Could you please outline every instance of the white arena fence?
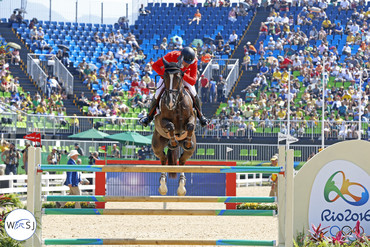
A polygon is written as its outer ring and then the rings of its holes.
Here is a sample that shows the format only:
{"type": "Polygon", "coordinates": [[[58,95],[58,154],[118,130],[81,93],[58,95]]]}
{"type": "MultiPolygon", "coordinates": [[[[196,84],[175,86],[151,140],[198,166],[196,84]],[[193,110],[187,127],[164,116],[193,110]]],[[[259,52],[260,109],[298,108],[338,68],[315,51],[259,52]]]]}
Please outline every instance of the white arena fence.
{"type": "MultiPolygon", "coordinates": [[[[13,175],[12,173],[9,175],[4,175],[0,176],[0,194],[11,194],[16,193],[25,196],[27,195],[27,175],[13,175]]],[[[66,195],[69,190],[68,186],[63,185],[66,178],[66,174],[65,172],[62,174],[48,174],[50,173],[43,174],[41,179],[42,183],[42,189],[43,195],[50,195],[55,194],[62,195],[66,195]]],[[[82,194],[90,193],[94,194],[95,190],[95,173],[82,173],[82,178],[93,180],[89,185],[79,185],[82,194]]]]}

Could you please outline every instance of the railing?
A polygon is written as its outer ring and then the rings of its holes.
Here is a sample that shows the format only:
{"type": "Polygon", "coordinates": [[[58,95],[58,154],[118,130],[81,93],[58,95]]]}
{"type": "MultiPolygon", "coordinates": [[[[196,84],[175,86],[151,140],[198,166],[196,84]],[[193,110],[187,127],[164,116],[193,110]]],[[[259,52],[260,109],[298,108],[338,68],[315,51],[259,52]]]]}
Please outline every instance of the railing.
{"type": "MultiPolygon", "coordinates": [[[[191,159],[202,160],[219,160],[228,161],[232,160],[241,161],[246,165],[257,165],[261,163],[269,163],[271,157],[278,153],[278,143],[272,144],[231,143],[220,143],[197,143],[195,151],[191,159]]],[[[87,157],[91,152],[98,151],[101,159],[105,159],[105,155],[110,160],[112,147],[115,143],[121,154],[121,158],[126,159],[138,159],[137,151],[140,147],[134,144],[120,143],[116,141],[104,140],[97,139],[93,141],[69,140],[64,140],[42,139],[42,148],[43,152],[50,152],[52,147],[56,146],[59,150],[63,152],[67,149],[71,150],[74,149],[74,144],[78,143],[80,147],[84,152],[87,157]],[[106,146],[107,154],[98,148],[102,146],[106,146]]],[[[322,145],[307,145],[291,144],[290,147],[295,150],[294,155],[295,162],[305,162],[309,157],[318,152],[322,145]]],[[[25,139],[7,139],[7,141],[14,142],[19,149],[22,149],[25,144],[25,139]]],[[[155,159],[155,156],[149,146],[147,145],[145,155],[147,159],[155,159]]]]}
{"type": "Polygon", "coordinates": [[[63,83],[62,84],[62,86],[66,91],[67,95],[73,95],[74,90],[73,92],[74,79],[73,75],[69,72],[67,68],[61,62],[56,56],[53,56],[52,58],[54,62],[54,67],[53,75],[57,77],[59,82],[63,83]]]}
{"type": "Polygon", "coordinates": [[[45,94],[49,93],[47,91],[46,83],[48,75],[56,77],[58,81],[66,91],[67,95],[73,95],[74,77],[56,56],[51,54],[28,54],[28,58],[27,61],[31,60],[30,63],[31,65],[35,64],[37,65],[33,65],[37,68],[37,72],[34,76],[33,70],[26,70],[29,74],[39,85],[45,94]],[[38,79],[38,74],[42,73],[42,79],[38,79]],[[42,72],[39,71],[41,68],[42,72]]]}
{"type": "Polygon", "coordinates": [[[47,86],[47,80],[48,76],[47,75],[42,68],[41,69],[39,55],[33,54],[28,54],[27,57],[27,72],[31,77],[38,85],[45,94],[47,93],[47,89],[46,84],[47,86]]]}
{"type": "MultiPolygon", "coordinates": [[[[321,138],[321,122],[314,120],[290,120],[291,128],[289,132],[287,129],[287,120],[271,120],[267,121],[263,120],[256,121],[250,120],[235,121],[231,119],[213,119],[212,124],[205,128],[197,128],[196,135],[201,136],[218,138],[243,138],[252,139],[256,137],[277,137],[279,132],[285,134],[290,134],[298,138],[304,138],[313,140],[321,138]]],[[[335,122],[330,122],[326,121],[327,126],[324,131],[325,134],[324,139],[336,139],[340,140],[351,139],[356,139],[358,134],[358,123],[354,121],[342,121],[340,124],[335,122]]],[[[362,130],[362,139],[367,139],[369,135],[368,130],[369,122],[361,122],[362,130]]]]}
{"type": "MultiPolygon", "coordinates": [[[[108,117],[74,116],[56,116],[51,114],[47,115],[29,114],[14,112],[3,112],[1,117],[12,119],[8,122],[0,118],[0,127],[5,132],[17,134],[22,134],[36,132],[55,135],[66,134],[70,135],[85,131],[94,128],[109,134],[113,134],[128,131],[134,131],[146,135],[152,134],[154,130],[153,124],[145,128],[138,123],[138,118],[108,117]],[[78,122],[78,124],[73,123],[78,122]]],[[[232,119],[212,119],[210,126],[202,128],[198,125],[196,129],[196,135],[199,136],[220,139],[247,139],[250,141],[254,138],[277,137],[279,133],[287,134],[289,132],[293,137],[315,140],[321,139],[321,121],[311,120],[291,120],[291,130],[287,131],[287,120],[258,120],[260,121],[246,120],[236,121],[232,119]]],[[[329,122],[326,120],[326,125],[324,138],[334,140],[358,139],[358,121],[329,122]]],[[[366,120],[361,123],[362,129],[362,134],[361,138],[367,140],[369,136],[368,123],[366,120]]]]}
{"type": "MultiPolygon", "coordinates": [[[[213,79],[217,81],[218,81],[221,74],[223,78],[224,78],[226,82],[226,86],[224,91],[225,97],[229,93],[237,79],[239,74],[239,60],[237,59],[212,59],[207,65],[202,74],[203,75],[209,80],[213,79]]],[[[201,91],[200,93],[201,88],[199,86],[198,90],[198,94],[201,95],[201,91]]]]}
{"type": "Polygon", "coordinates": [[[233,87],[238,78],[239,74],[239,61],[237,58],[236,61],[229,61],[228,65],[227,63],[227,68],[229,71],[229,73],[226,79],[227,84],[226,85],[226,94],[227,96],[233,87]]]}

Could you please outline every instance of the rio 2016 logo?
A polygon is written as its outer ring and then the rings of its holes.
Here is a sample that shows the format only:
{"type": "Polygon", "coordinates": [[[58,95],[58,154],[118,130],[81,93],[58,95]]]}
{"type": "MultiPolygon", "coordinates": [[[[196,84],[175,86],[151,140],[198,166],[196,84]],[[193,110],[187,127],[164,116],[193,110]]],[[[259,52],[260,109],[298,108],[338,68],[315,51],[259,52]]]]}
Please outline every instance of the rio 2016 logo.
{"type": "Polygon", "coordinates": [[[350,182],[348,178],[347,180],[343,171],[338,171],[331,175],[331,176],[328,180],[325,185],[324,192],[324,197],[327,202],[332,203],[330,202],[334,202],[338,199],[341,198],[346,202],[351,205],[356,206],[361,206],[365,204],[369,199],[369,193],[367,189],[362,185],[358,183],[354,182],[350,182]],[[362,187],[363,191],[360,196],[353,195],[349,190],[350,185],[351,186],[357,186],[362,187]],[[333,182],[334,177],[338,174],[342,174],[342,185],[340,189],[336,186],[334,180],[333,182]],[[337,195],[332,199],[329,198],[329,194],[334,191],[337,195]],[[349,200],[343,195],[348,195],[349,197],[353,199],[354,200],[349,200]]]}

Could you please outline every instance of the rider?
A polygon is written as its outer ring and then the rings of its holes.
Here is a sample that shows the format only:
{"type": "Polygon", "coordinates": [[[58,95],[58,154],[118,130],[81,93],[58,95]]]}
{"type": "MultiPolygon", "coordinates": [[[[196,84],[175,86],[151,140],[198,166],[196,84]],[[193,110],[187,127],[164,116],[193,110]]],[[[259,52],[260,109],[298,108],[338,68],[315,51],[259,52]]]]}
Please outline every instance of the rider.
{"type": "MultiPolygon", "coordinates": [[[[188,88],[193,99],[194,107],[197,112],[197,116],[199,119],[200,123],[203,127],[207,125],[209,121],[202,113],[200,108],[201,103],[194,86],[196,82],[197,78],[197,61],[194,50],[190,47],[186,47],[180,51],[173,51],[165,55],[164,57],[157,60],[152,66],[153,70],[159,75],[163,75],[165,70],[162,58],[163,59],[170,63],[171,62],[181,62],[181,70],[184,72],[183,79],[184,86],[188,88]]],[[[162,77],[159,81],[160,87],[156,91],[155,95],[152,100],[149,111],[148,115],[140,120],[140,123],[146,127],[153,119],[158,102],[157,102],[163,90],[164,86],[162,77]]]]}

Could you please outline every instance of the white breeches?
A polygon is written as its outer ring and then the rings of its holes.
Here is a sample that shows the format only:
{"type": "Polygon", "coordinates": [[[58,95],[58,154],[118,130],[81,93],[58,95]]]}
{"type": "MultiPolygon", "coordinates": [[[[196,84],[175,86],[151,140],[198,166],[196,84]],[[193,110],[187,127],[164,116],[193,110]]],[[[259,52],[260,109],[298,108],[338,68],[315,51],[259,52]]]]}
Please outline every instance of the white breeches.
{"type": "MultiPolygon", "coordinates": [[[[163,79],[161,77],[159,81],[157,84],[157,87],[159,84],[159,86],[156,91],[155,96],[156,100],[161,93],[164,87],[163,79]]],[[[193,97],[194,97],[198,94],[197,93],[195,88],[196,87],[190,84],[185,81],[183,81],[184,85],[184,86],[188,88],[193,97]]]]}

